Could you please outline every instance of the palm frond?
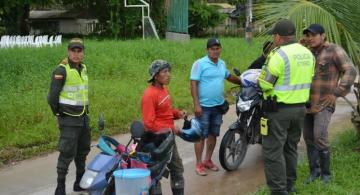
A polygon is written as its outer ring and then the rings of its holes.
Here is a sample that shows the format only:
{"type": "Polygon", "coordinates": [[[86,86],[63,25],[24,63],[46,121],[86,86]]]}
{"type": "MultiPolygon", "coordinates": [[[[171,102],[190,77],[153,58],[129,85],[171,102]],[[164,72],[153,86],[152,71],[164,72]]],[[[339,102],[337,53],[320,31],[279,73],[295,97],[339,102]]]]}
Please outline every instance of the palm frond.
{"type": "Polygon", "coordinates": [[[254,5],[254,11],[259,20],[267,26],[269,31],[274,24],[281,18],[287,18],[294,22],[297,30],[297,38],[303,37],[302,30],[313,23],[319,23],[324,27],[329,41],[343,46],[349,53],[349,54],[353,59],[356,64],[360,64],[360,59],[359,55],[360,47],[359,48],[360,39],[357,35],[360,29],[360,23],[356,24],[354,17],[360,13],[353,10],[359,10],[360,2],[353,0],[349,0],[349,2],[344,1],[324,0],[321,1],[293,0],[288,1],[277,1],[277,3],[267,2],[254,5]]]}

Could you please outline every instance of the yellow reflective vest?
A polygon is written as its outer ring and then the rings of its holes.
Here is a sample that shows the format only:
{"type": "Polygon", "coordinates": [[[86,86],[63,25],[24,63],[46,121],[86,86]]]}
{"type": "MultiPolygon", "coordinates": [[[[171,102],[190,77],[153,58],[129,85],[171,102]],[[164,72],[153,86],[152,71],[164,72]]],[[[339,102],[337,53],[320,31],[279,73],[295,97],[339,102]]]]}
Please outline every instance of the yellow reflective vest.
{"type": "Polygon", "coordinates": [[[80,113],[71,113],[63,112],[66,114],[72,116],[80,116],[84,114],[86,109],[86,106],[89,105],[88,90],[88,79],[86,67],[83,63],[82,65],[83,67],[81,71],[81,75],[76,69],[71,69],[69,64],[61,64],[58,66],[61,66],[65,68],[66,72],[66,79],[62,90],[60,93],[59,99],[59,103],[62,104],[72,106],[82,106],[83,108],[82,112],[80,113]]]}
{"type": "Polygon", "coordinates": [[[258,80],[260,86],[264,93],[264,98],[272,97],[276,96],[277,102],[281,103],[290,104],[304,103],[309,100],[310,87],[314,73],[315,63],[315,59],[310,50],[298,43],[292,43],[294,44],[285,45],[274,49],[269,55],[258,80]]]}

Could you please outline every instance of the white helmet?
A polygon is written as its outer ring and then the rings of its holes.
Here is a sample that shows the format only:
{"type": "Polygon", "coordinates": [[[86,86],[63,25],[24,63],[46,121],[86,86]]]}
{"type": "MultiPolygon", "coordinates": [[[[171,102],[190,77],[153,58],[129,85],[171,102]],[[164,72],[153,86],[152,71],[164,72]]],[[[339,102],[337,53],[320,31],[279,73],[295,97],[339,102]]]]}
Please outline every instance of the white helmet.
{"type": "Polygon", "coordinates": [[[251,69],[247,70],[241,74],[240,78],[242,85],[242,87],[257,87],[257,80],[262,70],[260,69],[251,69]]]}

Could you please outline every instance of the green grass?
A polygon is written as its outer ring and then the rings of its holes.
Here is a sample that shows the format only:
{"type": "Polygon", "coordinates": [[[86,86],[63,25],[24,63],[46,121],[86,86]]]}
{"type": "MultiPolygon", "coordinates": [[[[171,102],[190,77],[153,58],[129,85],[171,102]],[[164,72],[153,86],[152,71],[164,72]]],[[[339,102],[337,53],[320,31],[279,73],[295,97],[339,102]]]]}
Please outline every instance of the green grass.
{"type": "MultiPolygon", "coordinates": [[[[359,161],[360,159],[360,152],[354,149],[360,147],[360,139],[356,134],[354,130],[348,130],[343,133],[339,134],[336,139],[332,142],[331,147],[332,156],[331,157],[331,162],[332,180],[330,184],[326,185],[322,184],[322,182],[318,180],[308,185],[303,184],[303,181],[308,177],[309,171],[307,159],[305,159],[299,163],[298,168],[298,177],[296,185],[297,190],[301,194],[322,194],[326,195],[330,194],[343,195],[360,195],[360,187],[359,183],[360,179],[360,173],[359,175],[360,165],[359,161]]],[[[263,186],[255,194],[271,194],[267,187],[263,186]]]]}
{"type": "MultiPolygon", "coordinates": [[[[187,43],[181,43],[152,40],[115,41],[109,40],[100,41],[94,40],[85,40],[86,52],[85,63],[88,67],[90,82],[90,103],[91,125],[95,130],[97,117],[101,111],[105,114],[107,133],[124,133],[128,131],[129,123],[133,120],[141,118],[140,111],[140,101],[143,90],[147,87],[148,67],[151,62],[156,59],[166,59],[173,65],[170,89],[174,106],[192,110],[192,102],[189,87],[189,75],[192,63],[197,59],[205,55],[205,39],[194,39],[187,43]]],[[[47,152],[55,148],[58,136],[58,130],[55,124],[55,118],[52,114],[47,103],[47,95],[50,83],[50,75],[59,62],[66,56],[66,43],[58,47],[0,49],[0,114],[0,164],[6,164],[12,161],[27,158],[36,154],[47,152]]],[[[248,46],[242,38],[225,38],[221,39],[223,47],[222,59],[227,63],[229,70],[235,67],[243,69],[261,53],[261,40],[255,40],[253,45],[248,46]]],[[[232,85],[226,84],[227,90],[232,85]]]]}

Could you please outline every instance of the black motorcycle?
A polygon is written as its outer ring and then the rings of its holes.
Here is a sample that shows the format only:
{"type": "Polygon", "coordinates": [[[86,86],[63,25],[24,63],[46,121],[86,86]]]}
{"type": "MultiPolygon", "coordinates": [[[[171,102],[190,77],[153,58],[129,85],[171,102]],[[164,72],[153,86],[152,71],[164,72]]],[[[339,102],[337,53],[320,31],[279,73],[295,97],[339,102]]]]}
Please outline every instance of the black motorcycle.
{"type": "MultiPolygon", "coordinates": [[[[236,170],[240,165],[243,161],[245,157],[247,152],[247,148],[249,144],[261,144],[262,139],[260,133],[260,120],[263,115],[261,108],[262,97],[262,93],[260,89],[256,86],[245,87],[241,88],[239,86],[232,89],[233,92],[236,88],[238,92],[233,94],[236,98],[236,108],[237,120],[232,124],[229,127],[222,139],[219,151],[219,158],[221,165],[225,170],[230,171],[236,170]]],[[[234,69],[235,74],[240,77],[240,72],[234,69]]]]}

